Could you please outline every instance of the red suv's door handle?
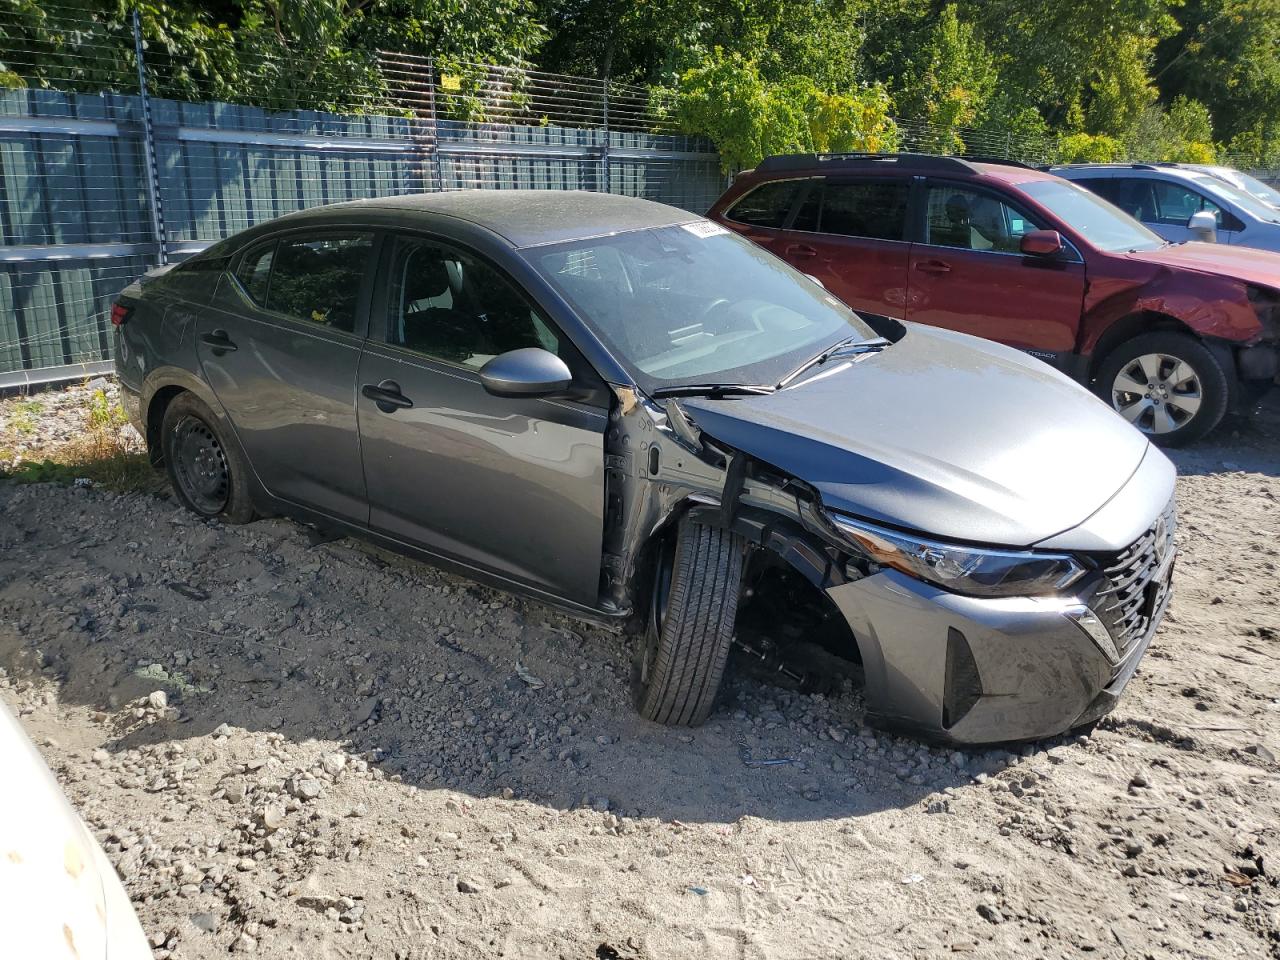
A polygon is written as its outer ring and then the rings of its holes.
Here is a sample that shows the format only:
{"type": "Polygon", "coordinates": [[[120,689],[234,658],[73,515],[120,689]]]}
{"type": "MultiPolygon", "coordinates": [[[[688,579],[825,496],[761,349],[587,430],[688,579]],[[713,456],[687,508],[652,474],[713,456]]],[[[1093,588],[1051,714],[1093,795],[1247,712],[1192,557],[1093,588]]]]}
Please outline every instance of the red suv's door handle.
{"type": "Polygon", "coordinates": [[[786,246],[784,250],[784,256],[789,258],[800,259],[810,259],[817,256],[817,250],[814,248],[805,244],[793,243],[786,246]]]}
{"type": "Polygon", "coordinates": [[[930,259],[919,261],[915,265],[918,270],[928,273],[939,274],[944,274],[950,272],[951,268],[949,264],[943,261],[930,259]]]}

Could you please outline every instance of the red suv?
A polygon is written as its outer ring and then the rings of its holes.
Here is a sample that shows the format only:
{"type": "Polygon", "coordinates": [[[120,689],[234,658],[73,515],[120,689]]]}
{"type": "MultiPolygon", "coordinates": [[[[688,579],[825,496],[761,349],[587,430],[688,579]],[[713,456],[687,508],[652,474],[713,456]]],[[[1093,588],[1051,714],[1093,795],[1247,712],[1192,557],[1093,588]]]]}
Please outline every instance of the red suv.
{"type": "Polygon", "coordinates": [[[1168,243],[1100,197],[1063,179],[1018,164],[910,154],[774,156],[740,175],[707,214],[803,270],[855,309],[966,332],[1021,348],[1089,385],[1124,417],[1162,444],[1180,445],[1208,434],[1229,410],[1248,411],[1276,379],[1280,354],[1280,254],[1201,242],[1168,243]]]}

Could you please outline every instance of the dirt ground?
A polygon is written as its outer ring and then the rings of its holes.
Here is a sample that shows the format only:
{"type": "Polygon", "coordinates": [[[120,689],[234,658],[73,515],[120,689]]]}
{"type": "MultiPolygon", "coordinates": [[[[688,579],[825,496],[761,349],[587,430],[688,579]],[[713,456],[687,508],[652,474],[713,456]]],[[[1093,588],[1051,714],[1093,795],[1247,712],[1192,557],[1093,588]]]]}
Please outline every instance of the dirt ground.
{"type": "MultiPolygon", "coordinates": [[[[1257,421],[1175,457],[1179,467],[1180,556],[1171,613],[1120,706],[1093,734],[1008,750],[952,752],[866,729],[858,690],[816,698],[736,675],[710,724],[694,731],[658,728],[635,717],[627,699],[628,639],[430,568],[276,519],[236,528],[197,521],[165,497],[50,484],[0,483],[0,696],[13,708],[122,874],[159,958],[210,958],[241,951],[272,958],[676,958],[978,957],[1233,958],[1280,957],[1280,505],[1280,403],[1257,421]],[[743,758],[794,758],[790,764],[747,766],[743,758]]],[[[75,433],[75,393],[37,413],[36,435],[75,433]]]]}

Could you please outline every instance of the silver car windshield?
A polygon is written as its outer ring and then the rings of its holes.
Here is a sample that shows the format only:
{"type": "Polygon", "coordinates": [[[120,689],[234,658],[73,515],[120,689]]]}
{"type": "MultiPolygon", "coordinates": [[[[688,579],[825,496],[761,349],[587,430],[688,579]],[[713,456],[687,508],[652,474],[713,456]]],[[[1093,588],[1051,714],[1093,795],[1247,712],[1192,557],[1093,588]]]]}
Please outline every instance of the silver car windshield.
{"type": "Polygon", "coordinates": [[[527,249],[524,254],[573,306],[646,390],[696,384],[773,384],[821,348],[852,338],[875,338],[874,330],[818,284],[762,248],[707,220],[527,249]]]}
{"type": "Polygon", "coordinates": [[[1220,199],[1224,198],[1261,220],[1274,223],[1280,223],[1280,211],[1232,184],[1208,175],[1201,175],[1193,178],[1210,196],[1220,199]]]}
{"type": "Polygon", "coordinates": [[[1092,192],[1065,180],[1038,180],[1020,184],[1020,189],[1082,235],[1097,249],[1110,252],[1155,250],[1164,245],[1165,241],[1138,221],[1092,192]]]}
{"type": "Polygon", "coordinates": [[[1280,192],[1274,188],[1246,173],[1229,168],[1221,168],[1220,177],[1226,181],[1267,204],[1280,209],[1280,192]]]}

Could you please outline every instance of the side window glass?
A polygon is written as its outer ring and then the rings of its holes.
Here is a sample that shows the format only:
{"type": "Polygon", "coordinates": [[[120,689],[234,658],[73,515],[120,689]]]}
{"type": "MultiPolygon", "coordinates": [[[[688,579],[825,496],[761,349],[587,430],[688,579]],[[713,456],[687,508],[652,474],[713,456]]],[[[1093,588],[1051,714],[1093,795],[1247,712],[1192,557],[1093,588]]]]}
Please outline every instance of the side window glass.
{"type": "Polygon", "coordinates": [[[1031,230],[1038,229],[1039,225],[1019,211],[988,194],[956,186],[941,184],[929,187],[926,243],[963,249],[1019,254],[1022,235],[1031,230]]]}
{"type": "Polygon", "coordinates": [[[819,218],[824,189],[822,181],[814,180],[811,184],[799,208],[790,229],[801,231],[817,232],[819,228],[819,218]]]}
{"type": "Polygon", "coordinates": [[[359,293],[372,249],[372,237],[368,235],[347,236],[331,236],[318,239],[298,238],[280,240],[276,251],[265,303],[266,308],[337,330],[354,332],[359,293]]]}
{"type": "Polygon", "coordinates": [[[236,273],[237,280],[250,298],[259,306],[265,306],[272,263],[274,259],[276,244],[272,242],[252,250],[242,259],[236,273]]]}
{"type": "Polygon", "coordinates": [[[735,222],[767,228],[780,229],[785,221],[797,191],[805,182],[800,180],[769,182],[761,185],[741,199],[727,212],[726,216],[735,222]]]}
{"type": "Polygon", "coordinates": [[[1160,224],[1185,226],[1190,217],[1201,210],[1213,212],[1220,228],[1223,218],[1221,209],[1198,192],[1191,188],[1178,183],[1159,181],[1153,184],[1158,216],[1160,224]]]}
{"type": "Polygon", "coordinates": [[[1106,197],[1126,213],[1142,222],[1151,223],[1156,221],[1157,215],[1152,189],[1153,181],[1140,178],[1117,178],[1111,182],[1111,193],[1106,197]]]}
{"type": "Polygon", "coordinates": [[[909,182],[885,182],[839,183],[827,182],[822,206],[820,230],[824,233],[885,240],[903,240],[907,207],[910,186],[909,182]]]}
{"type": "MultiPolygon", "coordinates": [[[[524,347],[540,347],[561,356],[566,355],[559,334],[513,285],[484,262],[424,239],[397,238],[391,255],[387,334],[389,342],[432,358],[477,369],[498,354],[524,347]]],[[[598,269],[598,264],[581,264],[578,268],[589,274],[598,269]]]]}

